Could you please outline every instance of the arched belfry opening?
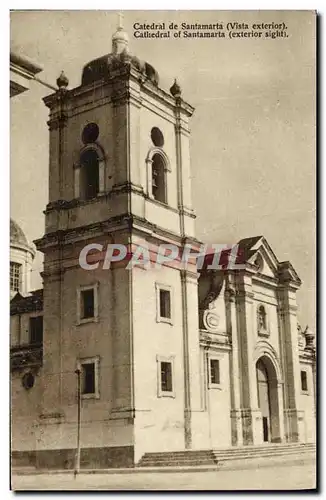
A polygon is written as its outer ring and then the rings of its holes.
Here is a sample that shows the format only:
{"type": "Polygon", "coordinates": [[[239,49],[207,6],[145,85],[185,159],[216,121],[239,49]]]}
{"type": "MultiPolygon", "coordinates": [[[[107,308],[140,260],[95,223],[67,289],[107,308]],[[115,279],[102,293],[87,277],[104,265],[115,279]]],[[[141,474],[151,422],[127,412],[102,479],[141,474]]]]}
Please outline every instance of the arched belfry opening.
{"type": "MultiPolygon", "coordinates": [[[[167,204],[168,202],[168,174],[171,170],[169,159],[162,147],[155,146],[149,150],[146,159],[147,171],[148,195],[153,199],[159,202],[167,204]]],[[[163,136],[154,136],[156,143],[158,140],[163,141],[163,136]]],[[[160,144],[164,145],[161,141],[160,144]]]]}
{"type": "Polygon", "coordinates": [[[99,159],[98,155],[96,151],[92,149],[88,149],[81,154],[80,161],[80,199],[88,200],[96,197],[99,192],[99,159]]]}
{"type": "Polygon", "coordinates": [[[261,356],[256,363],[258,403],[262,416],[262,424],[263,442],[280,442],[280,413],[278,387],[278,381],[276,369],[271,359],[267,356],[261,356]]]}
{"type": "Polygon", "coordinates": [[[159,153],[155,153],[152,159],[152,194],[154,199],[163,203],[167,203],[166,182],[166,169],[164,159],[159,153]]]}

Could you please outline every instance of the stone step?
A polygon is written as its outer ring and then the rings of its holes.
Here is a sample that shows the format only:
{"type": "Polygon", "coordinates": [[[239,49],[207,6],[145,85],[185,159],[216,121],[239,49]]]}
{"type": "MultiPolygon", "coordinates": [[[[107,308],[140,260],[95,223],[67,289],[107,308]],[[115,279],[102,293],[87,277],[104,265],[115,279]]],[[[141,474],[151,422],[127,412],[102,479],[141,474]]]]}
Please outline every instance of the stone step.
{"type": "Polygon", "coordinates": [[[157,456],[169,454],[170,455],[180,455],[201,454],[206,455],[207,453],[228,452],[233,453],[240,452],[244,450],[249,451],[258,451],[265,450],[267,451],[284,449],[288,450],[293,449],[301,449],[314,448],[317,446],[313,443],[292,443],[288,444],[274,444],[258,446],[244,446],[238,447],[218,448],[203,450],[177,450],[167,451],[147,452],[152,456],[157,456]]]}
{"type": "Polygon", "coordinates": [[[164,459],[173,460],[205,460],[210,459],[208,460],[213,460],[215,459],[215,455],[211,454],[204,456],[194,456],[196,455],[188,456],[170,456],[170,455],[155,457],[151,456],[146,456],[141,459],[145,460],[147,459],[152,460],[166,460],[164,459]]]}
{"type": "Polygon", "coordinates": [[[265,447],[250,449],[243,448],[235,449],[215,450],[203,452],[204,451],[196,451],[166,452],[156,452],[148,454],[144,454],[144,458],[149,455],[151,459],[159,459],[163,457],[176,458],[185,458],[192,457],[197,458],[210,456],[214,453],[214,456],[226,456],[228,455],[233,456],[246,454],[247,455],[260,455],[264,453],[270,454],[282,452],[287,453],[300,453],[304,451],[315,451],[315,446],[299,447],[288,447],[284,446],[284,447],[271,448],[265,447]]]}
{"type": "Polygon", "coordinates": [[[182,452],[168,452],[170,451],[164,452],[159,452],[147,453],[144,455],[149,455],[152,457],[159,457],[168,455],[170,456],[181,457],[179,456],[185,457],[198,456],[202,456],[204,457],[208,455],[213,455],[213,450],[209,450],[211,451],[203,452],[190,451],[182,452]]]}
{"type": "Polygon", "coordinates": [[[275,457],[286,460],[287,458],[306,456],[315,452],[315,443],[292,443],[290,444],[274,444],[262,446],[247,446],[236,448],[229,448],[209,450],[187,450],[145,453],[137,465],[140,467],[160,467],[183,466],[216,465],[224,462],[252,460],[262,458],[270,458],[275,457]]]}
{"type": "Polygon", "coordinates": [[[266,448],[247,450],[243,448],[236,450],[214,450],[213,452],[215,456],[224,455],[235,456],[244,454],[255,455],[260,455],[263,453],[272,454],[281,452],[286,454],[287,453],[301,453],[307,451],[315,451],[314,447],[282,447],[278,448],[272,448],[270,449],[266,448]]]}
{"type": "Polygon", "coordinates": [[[167,457],[170,459],[190,459],[188,460],[197,459],[214,459],[216,455],[212,452],[205,455],[197,455],[193,454],[189,455],[182,455],[178,456],[176,455],[172,455],[168,453],[164,454],[165,455],[154,456],[150,454],[146,454],[142,457],[143,459],[147,458],[161,460],[166,458],[167,457]]]}
{"type": "Polygon", "coordinates": [[[172,461],[164,460],[159,461],[155,460],[152,461],[150,460],[142,462],[144,461],[139,462],[137,466],[140,467],[162,467],[167,466],[171,467],[176,466],[198,466],[211,465],[209,466],[217,465],[217,462],[213,460],[170,460],[172,461]]]}
{"type": "Polygon", "coordinates": [[[231,455],[216,455],[215,460],[211,458],[181,458],[183,457],[177,458],[168,456],[154,459],[153,457],[144,457],[139,464],[139,466],[144,466],[179,465],[205,465],[217,463],[221,461],[229,460],[244,460],[260,458],[271,457],[284,457],[284,458],[292,456],[301,457],[312,453],[311,451],[307,450],[299,454],[294,451],[286,453],[282,452],[276,452],[272,454],[266,452],[259,455],[254,455],[246,454],[230,456],[231,455]]]}
{"type": "Polygon", "coordinates": [[[276,451],[273,453],[263,452],[260,454],[245,454],[239,455],[241,454],[233,455],[225,455],[219,454],[215,455],[216,460],[234,460],[255,458],[266,457],[271,457],[278,456],[282,457],[293,456],[297,456],[299,457],[306,454],[310,454],[313,452],[310,450],[305,450],[299,454],[295,451],[290,451],[286,452],[276,451]]]}
{"type": "Polygon", "coordinates": [[[312,448],[316,447],[314,443],[298,443],[292,444],[282,444],[255,446],[243,446],[235,448],[216,448],[212,451],[217,452],[228,452],[233,453],[238,452],[244,450],[250,451],[254,451],[269,450],[269,451],[285,449],[286,450],[292,450],[290,449],[296,450],[312,448]]]}
{"type": "Polygon", "coordinates": [[[238,450],[215,450],[213,451],[215,455],[219,454],[228,455],[235,456],[233,455],[241,454],[245,453],[253,455],[260,454],[263,452],[270,453],[270,454],[282,452],[286,453],[291,452],[301,453],[302,452],[308,450],[313,451],[316,449],[312,447],[302,448],[303,447],[297,448],[289,448],[283,447],[281,448],[275,448],[271,449],[265,448],[249,450],[242,448],[238,450]]]}

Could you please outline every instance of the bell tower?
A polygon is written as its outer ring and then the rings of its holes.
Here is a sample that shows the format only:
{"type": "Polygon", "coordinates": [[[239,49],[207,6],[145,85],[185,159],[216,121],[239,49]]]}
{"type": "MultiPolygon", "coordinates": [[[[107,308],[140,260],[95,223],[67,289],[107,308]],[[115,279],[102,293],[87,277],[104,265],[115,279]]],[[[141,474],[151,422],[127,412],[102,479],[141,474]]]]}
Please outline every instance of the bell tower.
{"type": "Polygon", "coordinates": [[[197,271],[194,263],[184,268],[180,264],[164,265],[159,269],[139,266],[128,269],[125,262],[117,262],[108,269],[102,268],[107,244],[118,243],[127,246],[129,253],[143,245],[149,245],[151,258],[157,254],[161,245],[175,245],[181,254],[185,244],[198,248],[194,233],[195,214],[192,208],[189,143],[189,122],[194,110],[182,97],[181,89],[176,80],[168,92],[159,86],[159,75],[153,66],[130,54],[127,35],[120,24],[112,39],[112,52],[85,64],[82,73],[81,86],[68,90],[69,82],[63,72],[57,80],[58,90],[43,100],[49,111],[50,156],[49,167],[49,202],[45,210],[46,222],[45,235],[35,243],[44,254],[44,353],[42,414],[40,418],[38,445],[46,462],[72,464],[76,444],[76,368],[81,371],[81,460],[87,466],[116,466],[134,464],[145,451],[194,447],[192,412],[200,410],[199,355],[197,288],[197,271]],[[91,257],[96,265],[89,269],[82,268],[79,259],[81,251],[90,243],[101,249],[91,257]],[[166,427],[166,414],[174,424],[166,427]]]}
{"type": "Polygon", "coordinates": [[[130,54],[127,34],[120,25],[112,38],[112,52],[86,64],[83,69],[81,86],[71,90],[67,89],[69,82],[63,72],[57,80],[58,91],[43,100],[50,111],[49,127],[50,137],[49,203],[46,210],[46,233],[75,228],[127,214],[143,219],[180,236],[194,237],[194,214],[192,208],[190,179],[189,132],[189,121],[194,109],[182,99],[180,86],[175,81],[168,93],[159,87],[159,76],[154,67],[130,54]],[[67,210],[71,216],[67,219],[67,210]]]}

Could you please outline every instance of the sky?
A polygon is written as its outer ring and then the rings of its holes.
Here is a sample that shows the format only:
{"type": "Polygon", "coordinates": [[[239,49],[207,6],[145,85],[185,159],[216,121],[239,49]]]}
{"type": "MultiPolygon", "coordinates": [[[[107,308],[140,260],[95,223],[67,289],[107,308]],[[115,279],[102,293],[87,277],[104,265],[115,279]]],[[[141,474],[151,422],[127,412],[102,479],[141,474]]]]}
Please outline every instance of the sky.
{"type": "MultiPolygon", "coordinates": [[[[298,294],[298,317],[304,328],[306,324],[315,327],[315,211],[316,207],[315,122],[315,18],[312,11],[125,11],[123,23],[130,39],[130,51],[153,65],[160,74],[160,87],[168,90],[176,77],[181,86],[184,99],[196,108],[191,121],[191,153],[193,204],[197,214],[196,237],[208,243],[232,243],[249,236],[264,235],[280,262],[289,259],[304,283],[298,294]],[[187,39],[135,39],[133,23],[226,23],[234,21],[249,23],[286,23],[288,38],[266,39],[237,38],[187,39]]],[[[116,29],[119,15],[112,11],[16,11],[11,13],[11,48],[20,51],[44,67],[38,76],[53,86],[62,69],[68,77],[70,88],[80,85],[82,69],[87,62],[111,51],[111,38],[116,29]]],[[[30,242],[44,233],[44,211],[48,198],[48,111],[41,99],[52,92],[34,81],[29,91],[11,99],[11,215],[21,226],[30,242]]],[[[37,255],[32,274],[32,287],[41,287],[42,255],[37,255]]]]}

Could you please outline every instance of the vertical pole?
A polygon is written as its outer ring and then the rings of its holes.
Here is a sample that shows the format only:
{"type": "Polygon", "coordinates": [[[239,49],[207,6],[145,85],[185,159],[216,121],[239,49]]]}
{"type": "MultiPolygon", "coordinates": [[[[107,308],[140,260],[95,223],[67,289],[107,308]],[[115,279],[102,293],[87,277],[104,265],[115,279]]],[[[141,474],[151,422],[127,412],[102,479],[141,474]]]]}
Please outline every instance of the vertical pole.
{"type": "Polygon", "coordinates": [[[81,419],[81,395],[80,378],[81,372],[78,368],[75,372],[77,376],[77,447],[76,451],[75,462],[74,476],[76,479],[76,475],[80,472],[80,451],[81,453],[80,445],[80,441],[81,419]]]}

